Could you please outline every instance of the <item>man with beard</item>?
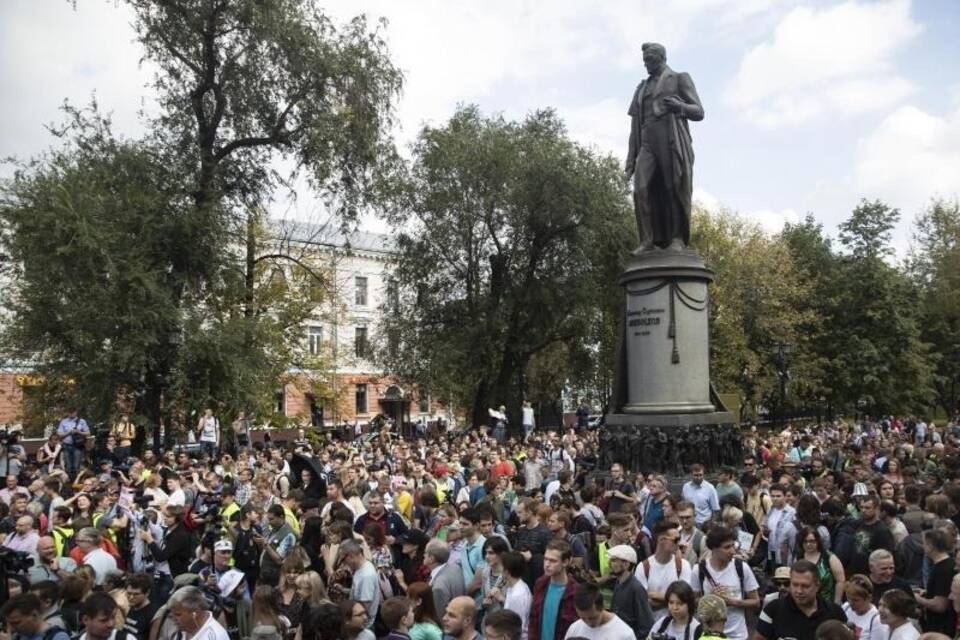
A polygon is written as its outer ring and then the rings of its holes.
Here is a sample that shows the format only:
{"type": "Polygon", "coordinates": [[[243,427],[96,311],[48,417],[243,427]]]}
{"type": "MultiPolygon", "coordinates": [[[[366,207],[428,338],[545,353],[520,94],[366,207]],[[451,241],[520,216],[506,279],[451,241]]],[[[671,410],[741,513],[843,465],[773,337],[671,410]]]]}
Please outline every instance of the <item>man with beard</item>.
{"type": "MultiPolygon", "coordinates": [[[[654,622],[652,612],[646,590],[633,573],[637,563],[637,556],[633,547],[626,545],[617,545],[609,550],[608,556],[611,575],[615,577],[613,589],[612,610],[626,625],[634,631],[636,638],[646,638],[654,622]]],[[[578,616],[580,611],[578,606],[578,616]]]]}

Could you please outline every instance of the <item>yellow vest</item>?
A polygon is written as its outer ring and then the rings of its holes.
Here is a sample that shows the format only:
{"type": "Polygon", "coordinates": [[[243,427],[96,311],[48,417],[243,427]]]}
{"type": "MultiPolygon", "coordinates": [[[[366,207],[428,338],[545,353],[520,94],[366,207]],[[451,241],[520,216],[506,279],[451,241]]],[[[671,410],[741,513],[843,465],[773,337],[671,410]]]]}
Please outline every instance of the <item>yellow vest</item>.
{"type": "Polygon", "coordinates": [[[290,509],[284,506],[285,519],[298,538],[300,537],[300,524],[298,519],[294,512],[290,509]]]}
{"type": "Polygon", "coordinates": [[[68,527],[58,528],[51,528],[51,534],[55,544],[56,555],[63,558],[66,541],[74,536],[74,530],[68,527]]]}

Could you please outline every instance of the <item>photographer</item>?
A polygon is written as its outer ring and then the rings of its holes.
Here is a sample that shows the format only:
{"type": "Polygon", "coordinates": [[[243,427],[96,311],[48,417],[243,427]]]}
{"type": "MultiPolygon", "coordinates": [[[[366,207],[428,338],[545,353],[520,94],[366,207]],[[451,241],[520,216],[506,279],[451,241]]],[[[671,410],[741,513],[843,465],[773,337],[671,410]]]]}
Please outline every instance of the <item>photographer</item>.
{"type": "Polygon", "coordinates": [[[200,570],[199,575],[201,581],[207,588],[217,591],[219,583],[221,579],[231,568],[230,564],[233,557],[234,550],[233,543],[228,539],[217,540],[213,547],[213,557],[211,565],[200,570]]]}
{"type": "Polygon", "coordinates": [[[254,505],[249,503],[241,509],[239,521],[232,527],[232,533],[235,541],[234,545],[233,558],[235,562],[235,567],[246,574],[248,584],[252,590],[255,586],[260,572],[260,550],[253,538],[262,535],[262,527],[260,523],[262,512],[254,505]]]}
{"type": "Polygon", "coordinates": [[[78,412],[75,408],[69,415],[61,420],[57,428],[57,432],[61,437],[64,447],[66,470],[70,478],[75,478],[85,454],[87,438],[91,435],[87,422],[78,416],[78,412]]]}
{"type": "Polygon", "coordinates": [[[183,523],[183,508],[169,505],[163,512],[165,531],[163,538],[158,544],[150,530],[140,530],[139,536],[147,545],[154,559],[160,563],[157,568],[159,573],[170,577],[185,573],[192,559],[195,543],[193,535],[185,527],[183,523]]]}
{"type": "Polygon", "coordinates": [[[26,460],[26,455],[24,447],[19,443],[21,435],[21,431],[14,431],[9,433],[2,431],[0,437],[0,475],[18,477],[23,469],[23,466],[26,460]]]}
{"type": "Polygon", "coordinates": [[[40,637],[46,640],[70,640],[70,636],[65,630],[52,627],[42,619],[42,603],[37,595],[30,593],[24,593],[14,597],[6,603],[0,611],[0,615],[5,622],[8,633],[0,635],[5,640],[11,637],[10,631],[14,640],[23,640],[40,637]]]}

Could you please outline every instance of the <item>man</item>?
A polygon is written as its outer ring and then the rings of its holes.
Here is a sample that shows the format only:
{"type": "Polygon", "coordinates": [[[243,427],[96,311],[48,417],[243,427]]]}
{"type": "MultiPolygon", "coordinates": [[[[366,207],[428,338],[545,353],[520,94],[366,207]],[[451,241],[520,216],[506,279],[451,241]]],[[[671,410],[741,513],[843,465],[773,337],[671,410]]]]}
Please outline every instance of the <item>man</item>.
{"type": "Polygon", "coordinates": [[[775,640],[786,637],[791,637],[797,640],[814,640],[817,627],[824,622],[831,620],[846,622],[846,616],[840,606],[818,597],[819,581],[817,566],[807,560],[799,560],[792,566],[790,574],[790,585],[787,597],[774,600],[765,607],[760,615],[754,640],[775,640]]]}
{"type": "Polygon", "coordinates": [[[122,414],[119,419],[112,427],[110,433],[118,444],[116,448],[115,453],[121,464],[126,464],[127,460],[130,456],[132,443],[135,438],[136,432],[136,427],[130,420],[128,415],[122,414]]]}
{"type": "Polygon", "coordinates": [[[131,637],[126,630],[115,630],[118,605],[110,595],[104,592],[94,592],[83,601],[80,610],[80,619],[85,631],[78,640],[126,640],[131,637]]]}
{"type": "Polygon", "coordinates": [[[655,527],[664,518],[664,505],[669,495],[666,489],[664,478],[656,476],[649,480],[647,484],[648,494],[642,505],[640,513],[642,525],[648,532],[653,532],[655,527]]]}
{"type": "Polygon", "coordinates": [[[759,586],[752,570],[747,564],[738,559],[734,559],[736,552],[736,536],[732,530],[721,526],[713,526],[706,537],[706,544],[711,553],[709,560],[700,561],[693,569],[691,579],[695,591],[701,594],[715,594],[722,598],[726,604],[728,617],[724,631],[728,638],[739,640],[746,640],[748,633],[744,611],[757,607],[760,602],[758,591],[759,586]]]}
{"type": "Polygon", "coordinates": [[[75,408],[68,416],[62,419],[58,425],[57,432],[63,442],[66,471],[71,479],[75,478],[85,453],[86,441],[90,434],[89,426],[85,420],[79,417],[78,412],[75,408]]]}
{"type": "Polygon", "coordinates": [[[425,547],[423,563],[430,571],[430,583],[437,611],[446,611],[447,605],[455,598],[466,595],[463,573],[455,563],[450,562],[450,550],[446,542],[435,539],[429,542],[425,547]]]}
{"type": "Polygon", "coordinates": [[[951,599],[951,586],[954,574],[954,562],[952,555],[955,539],[946,529],[936,528],[925,532],[923,537],[924,551],[932,566],[923,591],[915,597],[922,612],[921,621],[922,630],[926,633],[934,632],[954,636],[956,628],[956,613],[951,599]]]}
{"type": "Polygon", "coordinates": [[[36,554],[39,540],[39,535],[34,528],[34,520],[33,516],[27,515],[22,515],[16,521],[15,530],[7,535],[2,545],[10,550],[25,552],[31,554],[36,554]]]}
{"type": "Polygon", "coordinates": [[[614,613],[605,610],[602,595],[599,589],[596,585],[585,583],[579,586],[574,597],[574,605],[579,619],[570,626],[565,636],[566,639],[605,640],[633,640],[647,636],[636,635],[634,630],[614,613]]]}
{"type": "Polygon", "coordinates": [[[912,597],[913,593],[911,585],[900,576],[896,575],[894,555],[885,549],[878,549],[870,553],[869,560],[870,573],[869,577],[873,586],[873,604],[879,606],[880,599],[885,592],[894,589],[902,590],[912,597]]]}
{"type": "Polygon", "coordinates": [[[66,629],[67,627],[62,615],[60,595],[60,587],[57,582],[49,581],[42,581],[31,585],[30,592],[36,595],[41,600],[41,617],[48,626],[62,629],[66,629]]]}
{"type": "Polygon", "coordinates": [[[43,606],[39,597],[32,593],[21,593],[8,600],[0,610],[0,619],[4,620],[8,632],[12,632],[16,640],[23,640],[39,638],[46,640],[70,640],[70,636],[65,630],[52,627],[43,620],[42,613],[43,606]]]}
{"type": "Polygon", "coordinates": [[[691,466],[691,475],[692,479],[684,484],[682,490],[682,499],[693,504],[695,512],[695,520],[698,527],[702,527],[704,523],[713,518],[720,508],[716,489],[711,483],[705,480],[705,468],[698,463],[691,466]]]}
{"type": "Polygon", "coordinates": [[[534,446],[530,446],[527,451],[527,455],[523,462],[522,468],[524,479],[524,489],[529,494],[540,489],[543,483],[544,477],[543,473],[545,465],[544,461],[540,457],[540,451],[534,446]]]}
{"type": "MultiPolygon", "coordinates": [[[[163,511],[164,531],[163,537],[158,544],[150,530],[140,530],[139,535],[149,549],[153,558],[159,563],[157,572],[173,577],[186,573],[194,555],[194,550],[196,543],[192,534],[186,527],[183,521],[184,515],[183,507],[168,505],[163,511]]],[[[78,534],[78,547],[80,535],[78,534]]]]}
{"type": "Polygon", "coordinates": [[[482,605],[482,588],[483,570],[486,565],[483,552],[483,547],[487,540],[479,531],[481,516],[478,508],[468,508],[461,513],[459,519],[461,536],[464,544],[460,557],[460,564],[467,593],[476,599],[478,607],[482,605]]]}
{"type": "Polygon", "coordinates": [[[523,633],[523,622],[520,616],[513,611],[506,609],[501,609],[491,612],[484,616],[482,625],[484,636],[490,640],[521,640],[523,633]]]}
{"type": "Polygon", "coordinates": [[[527,584],[534,584],[543,572],[543,556],[549,543],[553,537],[548,527],[542,524],[537,514],[538,505],[532,498],[523,498],[517,504],[515,512],[520,525],[514,533],[512,544],[513,548],[524,556],[528,566],[527,584]]]}
{"type": "Polygon", "coordinates": [[[382,494],[375,490],[368,493],[367,512],[357,518],[354,525],[355,532],[362,534],[368,524],[374,523],[383,530],[388,545],[394,545],[399,537],[409,529],[401,517],[394,511],[387,511],[382,494]]]}
{"type": "Polygon", "coordinates": [[[200,570],[199,575],[201,581],[206,583],[207,587],[211,589],[216,590],[220,580],[231,568],[231,564],[234,548],[233,543],[228,539],[221,539],[214,543],[213,554],[213,561],[211,565],[200,570]]]}
{"type": "Polygon", "coordinates": [[[529,401],[524,401],[522,407],[522,427],[523,425],[524,439],[529,438],[530,433],[535,429],[535,420],[534,411],[529,401]]]}
{"type": "Polygon", "coordinates": [[[704,112],[692,80],[687,73],[676,73],[666,65],[666,50],[661,44],[645,42],[642,46],[643,62],[650,77],[639,84],[631,100],[628,113],[631,119],[631,129],[625,172],[627,178],[634,177],[633,195],[635,212],[642,250],[650,250],[654,245],[680,250],[689,244],[693,156],[687,120],[699,121],[704,118],[704,112]]]}
{"type": "Polygon", "coordinates": [[[58,556],[54,539],[50,536],[44,536],[38,539],[37,548],[38,561],[31,566],[28,573],[28,578],[31,584],[47,581],[58,583],[66,574],[71,573],[77,568],[74,560],[68,557],[62,557],[58,556]]]}
{"type": "Polygon", "coordinates": [[[586,545],[583,541],[580,536],[574,536],[570,534],[569,529],[572,521],[568,511],[553,511],[548,520],[548,527],[552,534],[554,539],[560,539],[565,540],[571,545],[573,560],[573,565],[581,567],[584,566],[587,550],[586,545]]]}
{"type": "Polygon", "coordinates": [[[771,507],[767,514],[765,524],[768,543],[768,566],[773,569],[787,565],[793,548],[797,532],[794,522],[795,516],[795,509],[786,503],[786,489],[778,483],[770,488],[771,507]]]}
{"type": "Polygon", "coordinates": [[[565,540],[550,540],[543,559],[544,573],[537,581],[534,588],[528,628],[528,640],[561,640],[566,637],[567,629],[578,619],[573,600],[577,583],[567,572],[572,556],[570,546],[565,540]]]}
{"type": "Polygon", "coordinates": [[[477,613],[477,609],[473,599],[466,596],[459,596],[450,600],[443,611],[442,624],[445,639],[454,640],[483,640],[482,636],[475,630],[477,613]]]}
{"type": "MultiPolygon", "coordinates": [[[[634,568],[637,564],[637,556],[633,547],[626,545],[617,545],[610,549],[607,555],[611,574],[615,577],[612,600],[612,610],[621,621],[634,632],[637,638],[646,638],[653,624],[654,620],[646,590],[634,574],[634,568]]],[[[581,608],[577,607],[578,615],[583,619],[581,608]]]]}
{"type": "Polygon", "coordinates": [[[655,623],[667,615],[667,605],[665,593],[670,584],[678,580],[691,584],[691,565],[680,553],[679,543],[681,534],[676,522],[661,520],[653,530],[656,542],[655,553],[636,567],[635,576],[646,591],[653,613],[655,623]]]}
{"type": "Polygon", "coordinates": [[[856,525],[850,563],[847,569],[848,574],[865,574],[869,572],[869,554],[876,549],[886,549],[892,553],[895,549],[895,544],[893,536],[889,529],[880,519],[879,509],[880,501],[876,495],[867,495],[860,498],[860,518],[856,525]]]}
{"type": "Polygon", "coordinates": [[[367,629],[372,628],[381,602],[381,591],[377,572],[372,563],[365,558],[363,548],[360,544],[353,540],[347,540],[341,544],[339,553],[345,564],[350,570],[352,574],[351,598],[365,607],[367,611],[367,629]]]}
{"type": "Polygon", "coordinates": [[[188,586],[177,590],[171,597],[169,604],[169,616],[181,633],[176,637],[196,640],[230,640],[228,633],[217,621],[209,610],[209,606],[202,591],[195,586],[188,586]]]}
{"type": "Polygon", "coordinates": [[[158,607],[149,600],[154,585],[152,577],[145,573],[132,574],[127,578],[126,593],[129,606],[125,620],[125,629],[133,638],[148,638],[150,626],[158,607]]]}
{"type": "Polygon", "coordinates": [[[606,490],[603,495],[607,500],[607,513],[618,513],[622,511],[622,507],[626,504],[635,505],[637,501],[635,487],[625,477],[622,465],[618,463],[614,463],[611,467],[610,471],[611,477],[606,487],[606,490]]]}
{"type": "Polygon", "coordinates": [[[329,500],[324,506],[321,512],[321,517],[328,522],[330,507],[335,503],[339,503],[345,505],[354,515],[355,520],[357,515],[356,511],[349,501],[344,498],[343,491],[343,484],[341,480],[335,478],[329,480],[327,484],[327,496],[329,500]]]}
{"type": "Polygon", "coordinates": [[[729,466],[721,467],[719,474],[719,481],[716,487],[719,502],[722,502],[726,496],[734,496],[740,504],[744,503],[745,497],[742,489],[735,480],[736,472],[734,468],[729,466]]]}
{"type": "Polygon", "coordinates": [[[9,506],[14,495],[25,495],[29,500],[30,496],[28,488],[18,486],[18,477],[14,475],[7,475],[5,478],[5,487],[0,492],[0,501],[9,506]]]}
{"type": "Polygon", "coordinates": [[[218,452],[220,440],[220,427],[219,420],[213,414],[212,409],[207,408],[198,423],[197,430],[202,451],[206,452],[211,458],[216,458],[218,452]]]}
{"type": "Polygon", "coordinates": [[[230,485],[226,485],[221,490],[220,494],[222,502],[219,510],[219,514],[222,525],[225,530],[231,524],[235,515],[239,513],[241,507],[236,500],[236,489],[230,485]]]}
{"type": "Polygon", "coordinates": [[[241,516],[239,521],[233,529],[234,543],[233,556],[236,568],[244,573],[252,591],[259,577],[260,567],[260,551],[255,539],[260,533],[259,529],[262,515],[260,509],[252,503],[248,503],[241,510],[241,516]]]}
{"type": "Polygon", "coordinates": [[[238,472],[238,482],[235,488],[235,501],[241,508],[246,505],[253,493],[253,487],[252,483],[253,475],[253,471],[247,467],[238,472]]]}
{"type": "Polygon", "coordinates": [[[252,426],[252,421],[246,415],[245,411],[240,411],[232,426],[235,442],[237,449],[250,446],[249,433],[252,426]]]}
{"type": "Polygon", "coordinates": [[[90,566],[95,570],[95,582],[97,586],[103,585],[107,578],[118,571],[116,560],[108,553],[100,548],[101,537],[99,531],[92,527],[87,527],[80,530],[76,535],[76,544],[83,556],[82,564],[90,566]]]}
{"type": "Polygon", "coordinates": [[[283,560],[296,545],[296,536],[286,519],[283,507],[278,504],[273,504],[267,510],[267,521],[270,529],[265,537],[258,534],[253,536],[253,540],[262,551],[260,575],[265,576],[270,573],[278,574],[283,560]]]}
{"type": "Polygon", "coordinates": [[[678,546],[683,558],[688,561],[691,567],[699,561],[703,547],[704,533],[696,527],[694,507],[690,502],[682,501],[677,504],[677,518],[680,524],[680,535],[678,546]]]}

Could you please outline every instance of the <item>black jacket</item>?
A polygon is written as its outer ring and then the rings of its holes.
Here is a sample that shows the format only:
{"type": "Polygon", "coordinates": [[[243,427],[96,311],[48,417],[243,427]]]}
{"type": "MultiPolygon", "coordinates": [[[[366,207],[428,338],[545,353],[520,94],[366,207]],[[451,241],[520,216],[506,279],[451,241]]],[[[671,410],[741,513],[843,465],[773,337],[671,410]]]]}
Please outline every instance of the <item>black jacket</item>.
{"type": "Polygon", "coordinates": [[[169,563],[171,575],[176,576],[186,572],[193,558],[196,544],[193,534],[180,524],[166,532],[160,544],[154,541],[149,544],[151,553],[157,562],[164,561],[169,563]]]}

